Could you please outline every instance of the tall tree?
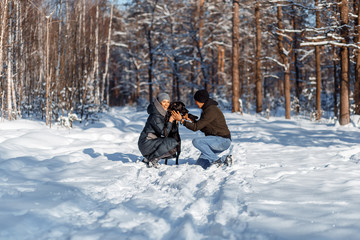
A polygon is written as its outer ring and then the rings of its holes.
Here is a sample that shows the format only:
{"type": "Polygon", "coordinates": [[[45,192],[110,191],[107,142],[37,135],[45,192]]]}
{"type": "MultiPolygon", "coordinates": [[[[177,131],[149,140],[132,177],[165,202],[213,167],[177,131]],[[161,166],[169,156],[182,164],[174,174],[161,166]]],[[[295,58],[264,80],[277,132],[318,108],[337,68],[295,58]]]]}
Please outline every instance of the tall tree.
{"type": "Polygon", "coordinates": [[[341,29],[342,43],[345,45],[341,49],[341,72],[340,95],[340,117],[339,122],[342,126],[350,123],[349,95],[349,52],[347,44],[349,43],[349,13],[348,0],[339,0],[340,6],[340,19],[341,29]]]}
{"type": "Polygon", "coordinates": [[[360,115],[360,2],[358,1],[354,1],[354,12],[357,16],[355,20],[355,43],[357,43],[358,48],[354,51],[356,51],[356,55],[355,76],[354,97],[355,105],[355,114],[356,114],[360,115]]]}
{"type": "Polygon", "coordinates": [[[295,4],[292,4],[292,18],[291,18],[293,30],[294,32],[292,36],[293,40],[293,50],[294,54],[293,55],[293,59],[295,74],[295,85],[296,103],[297,103],[295,107],[296,114],[299,114],[300,108],[301,83],[300,76],[300,71],[299,50],[299,42],[301,41],[299,32],[298,27],[298,21],[297,10],[295,4]]]}
{"type": "Polygon", "coordinates": [[[4,54],[4,47],[5,43],[6,33],[8,18],[7,19],[8,14],[8,10],[9,0],[4,0],[3,2],[2,0],[0,7],[1,5],[0,14],[1,23],[0,42],[0,79],[2,76],[2,72],[4,64],[3,60],[4,54]]]}
{"type": "Polygon", "coordinates": [[[50,60],[50,27],[52,15],[55,13],[55,9],[49,16],[45,16],[47,21],[46,24],[46,125],[50,125],[50,120],[51,116],[50,111],[50,98],[51,98],[50,94],[50,90],[51,82],[50,84],[51,79],[50,60]]]}
{"type": "Polygon", "coordinates": [[[261,5],[259,1],[256,1],[255,6],[255,12],[256,32],[256,46],[255,67],[255,71],[256,91],[256,112],[258,113],[262,112],[262,89],[261,68],[261,32],[260,13],[260,9],[261,5]]]}
{"type": "Polygon", "coordinates": [[[233,0],[233,16],[232,37],[232,96],[232,112],[240,112],[240,105],[239,101],[240,97],[240,89],[239,68],[239,27],[240,23],[239,14],[239,0],[233,0]]]}
{"type": "MultiPolygon", "coordinates": [[[[110,14],[108,32],[108,36],[106,50],[105,69],[105,71],[103,75],[103,83],[102,81],[103,86],[102,88],[104,92],[105,90],[105,82],[106,84],[106,104],[109,104],[109,79],[108,72],[109,66],[110,50],[111,36],[112,32],[113,12],[114,5],[112,4],[111,3],[110,14]]],[[[104,96],[104,93],[101,95],[104,96]]]]}
{"type": "Polygon", "coordinates": [[[15,112],[14,110],[13,112],[13,105],[17,105],[16,104],[16,101],[14,101],[15,96],[14,91],[13,68],[13,61],[14,63],[13,54],[13,41],[12,24],[12,20],[13,16],[12,11],[12,5],[10,1],[9,10],[9,25],[8,32],[9,30],[8,39],[8,44],[7,51],[8,55],[7,62],[7,73],[8,71],[7,78],[7,106],[8,120],[11,120],[15,118],[15,116],[16,106],[14,108],[15,112]]]}
{"type": "MultiPolygon", "coordinates": [[[[321,46],[317,45],[315,47],[315,56],[316,76],[316,109],[317,113],[316,115],[316,119],[319,120],[321,119],[321,75],[320,56],[320,47],[321,46]]],[[[316,28],[319,29],[320,27],[320,17],[319,0],[315,0],[316,20],[316,28]]]]}
{"type": "Polygon", "coordinates": [[[290,83],[290,66],[289,59],[288,57],[291,51],[291,49],[287,50],[284,45],[284,31],[282,11],[282,6],[280,3],[277,7],[278,30],[277,35],[278,33],[278,48],[280,56],[282,60],[282,64],[284,71],[284,84],[285,106],[285,116],[286,120],[291,118],[291,114],[290,83]]]}

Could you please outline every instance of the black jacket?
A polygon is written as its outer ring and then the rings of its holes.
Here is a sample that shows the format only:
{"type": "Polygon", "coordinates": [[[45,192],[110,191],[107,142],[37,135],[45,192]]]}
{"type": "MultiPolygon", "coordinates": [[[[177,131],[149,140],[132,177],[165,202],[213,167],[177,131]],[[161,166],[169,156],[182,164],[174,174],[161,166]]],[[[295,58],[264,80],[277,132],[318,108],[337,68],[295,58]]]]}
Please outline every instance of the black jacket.
{"type": "Polygon", "coordinates": [[[155,101],[148,106],[147,111],[149,115],[146,123],[144,128],[141,133],[138,141],[138,145],[139,149],[143,156],[150,160],[162,156],[170,151],[176,147],[178,143],[174,138],[166,136],[171,130],[173,124],[167,124],[166,132],[164,130],[165,120],[165,116],[166,112],[156,98],[155,101]]]}

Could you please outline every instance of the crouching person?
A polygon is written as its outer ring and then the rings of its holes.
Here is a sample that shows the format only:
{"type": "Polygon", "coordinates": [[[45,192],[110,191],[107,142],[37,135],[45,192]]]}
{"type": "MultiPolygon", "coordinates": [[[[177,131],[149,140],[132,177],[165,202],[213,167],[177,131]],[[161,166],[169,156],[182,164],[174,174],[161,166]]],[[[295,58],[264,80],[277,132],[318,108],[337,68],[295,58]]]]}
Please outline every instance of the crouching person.
{"type": "MultiPolygon", "coordinates": [[[[156,99],[148,106],[147,111],[149,115],[146,123],[144,128],[141,133],[138,142],[138,147],[140,151],[144,158],[143,161],[149,167],[154,167],[158,168],[158,163],[161,159],[172,158],[176,156],[176,147],[179,143],[173,138],[168,136],[171,130],[172,124],[165,124],[165,116],[168,108],[170,104],[170,98],[168,94],[164,93],[160,93],[156,99]],[[163,126],[168,125],[165,127],[163,126]]],[[[171,123],[176,120],[171,116],[169,122],[171,123]]]]}
{"type": "Polygon", "coordinates": [[[176,121],[180,121],[181,124],[192,131],[197,131],[199,130],[206,135],[203,137],[194,138],[192,142],[195,148],[197,148],[201,153],[196,163],[196,164],[201,166],[205,169],[211,165],[222,166],[231,166],[233,161],[231,155],[224,156],[225,159],[220,158],[218,155],[229,148],[231,144],[231,135],[224,116],[221,110],[217,107],[218,103],[209,97],[207,90],[200,90],[195,93],[194,97],[195,103],[202,111],[199,121],[192,122],[186,115],[184,118],[177,112],[173,111],[172,115],[176,121]]]}

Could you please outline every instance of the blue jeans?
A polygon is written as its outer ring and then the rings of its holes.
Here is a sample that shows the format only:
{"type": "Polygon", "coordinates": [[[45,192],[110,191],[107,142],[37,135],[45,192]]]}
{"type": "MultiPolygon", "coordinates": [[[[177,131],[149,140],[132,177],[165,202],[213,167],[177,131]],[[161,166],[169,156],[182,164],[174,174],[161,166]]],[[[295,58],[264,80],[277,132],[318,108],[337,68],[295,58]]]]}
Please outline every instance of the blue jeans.
{"type": "Polygon", "coordinates": [[[208,160],[211,163],[219,159],[219,158],[218,154],[226,150],[230,147],[231,143],[230,139],[217,136],[204,136],[206,137],[194,138],[192,142],[195,148],[197,148],[201,153],[199,160],[202,159],[208,160]]]}

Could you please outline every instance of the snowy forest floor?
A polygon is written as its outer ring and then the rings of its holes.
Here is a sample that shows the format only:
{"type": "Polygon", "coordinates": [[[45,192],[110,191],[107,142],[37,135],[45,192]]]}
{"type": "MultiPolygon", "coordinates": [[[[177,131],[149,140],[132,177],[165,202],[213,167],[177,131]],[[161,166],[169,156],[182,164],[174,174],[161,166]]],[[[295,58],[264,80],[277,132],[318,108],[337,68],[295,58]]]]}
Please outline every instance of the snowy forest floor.
{"type": "MultiPolygon", "coordinates": [[[[146,111],[137,111],[133,108],[114,108],[103,114],[99,122],[92,124],[76,123],[71,130],[55,126],[49,128],[43,122],[30,120],[5,121],[0,123],[0,239],[99,239],[291,239],[358,239],[360,232],[359,224],[360,204],[360,129],[351,125],[342,127],[326,123],[317,123],[302,119],[264,118],[258,116],[225,112],[225,116],[232,134],[232,152],[235,162],[232,168],[220,168],[212,167],[206,170],[194,164],[199,153],[192,145],[192,138],[203,135],[199,132],[193,133],[181,126],[182,150],[178,167],[172,159],[167,166],[162,163],[159,169],[148,168],[141,162],[142,158],[137,146],[137,140],[147,118],[146,111]]],[[[191,109],[191,113],[199,114],[198,109],[191,109]]]]}

